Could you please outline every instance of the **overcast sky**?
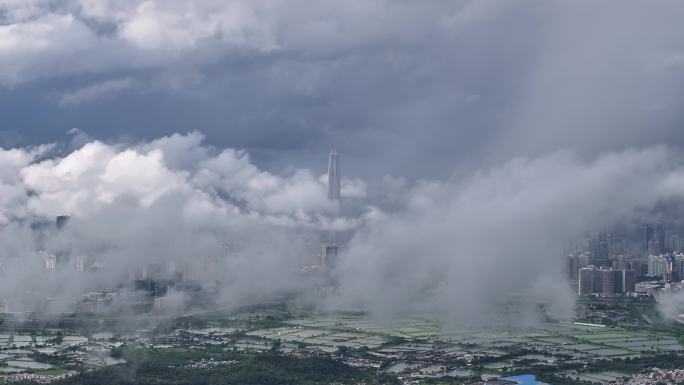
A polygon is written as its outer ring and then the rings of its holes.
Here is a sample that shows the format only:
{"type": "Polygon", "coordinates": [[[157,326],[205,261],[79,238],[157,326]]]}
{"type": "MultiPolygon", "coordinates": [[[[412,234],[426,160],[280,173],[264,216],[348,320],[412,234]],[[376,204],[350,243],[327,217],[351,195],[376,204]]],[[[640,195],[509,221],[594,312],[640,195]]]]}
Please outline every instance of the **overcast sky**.
{"type": "Polygon", "coordinates": [[[461,169],[504,161],[514,156],[534,156],[569,147],[591,154],[656,143],[684,144],[681,122],[684,86],[684,4],[678,1],[518,1],[514,2],[361,0],[330,1],[120,0],[0,0],[0,142],[5,147],[64,140],[66,131],[75,127],[101,140],[138,141],[178,132],[201,131],[211,145],[246,149],[258,165],[278,173],[290,165],[324,171],[328,148],[336,146],[343,155],[344,172],[366,177],[385,174],[415,177],[442,177],[461,169]]]}

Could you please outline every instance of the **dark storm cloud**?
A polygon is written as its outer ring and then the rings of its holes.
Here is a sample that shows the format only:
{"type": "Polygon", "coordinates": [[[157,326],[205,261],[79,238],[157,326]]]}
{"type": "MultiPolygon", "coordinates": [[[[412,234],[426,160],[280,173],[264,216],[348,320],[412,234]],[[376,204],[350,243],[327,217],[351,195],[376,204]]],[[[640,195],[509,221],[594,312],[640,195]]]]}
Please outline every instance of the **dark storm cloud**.
{"type": "Polygon", "coordinates": [[[122,137],[150,138],[169,133],[200,129],[216,144],[249,149],[257,162],[278,171],[294,163],[322,168],[325,149],[336,145],[345,155],[346,168],[370,175],[389,173],[413,177],[449,175],[455,167],[473,168],[482,162],[499,162],[512,156],[540,154],[569,146],[590,152],[665,142],[681,145],[678,122],[681,117],[684,39],[677,26],[684,10],[680,2],[669,1],[650,4],[635,2],[571,2],[524,1],[515,3],[356,1],[290,2],[204,1],[188,2],[95,1],[0,1],[4,21],[0,29],[0,113],[3,117],[2,140],[23,144],[55,139],[74,126],[102,139],[122,137]]]}

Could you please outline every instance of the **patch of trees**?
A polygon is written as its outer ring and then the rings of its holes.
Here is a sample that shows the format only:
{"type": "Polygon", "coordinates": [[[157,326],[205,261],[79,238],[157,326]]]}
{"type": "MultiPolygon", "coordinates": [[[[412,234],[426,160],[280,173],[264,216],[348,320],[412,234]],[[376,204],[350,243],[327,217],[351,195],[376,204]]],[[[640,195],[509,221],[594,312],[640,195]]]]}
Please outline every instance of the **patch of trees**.
{"type": "Polygon", "coordinates": [[[150,385],[154,384],[183,385],[210,385],[214,384],[257,385],[320,385],[334,383],[353,384],[357,383],[374,384],[400,384],[394,376],[350,367],[327,357],[318,357],[302,359],[271,354],[239,354],[217,350],[169,350],[127,349],[120,353],[129,361],[125,364],[116,365],[82,373],[78,375],[55,383],[57,385],[150,385]],[[204,358],[227,359],[238,359],[238,363],[229,365],[197,369],[181,367],[183,363],[204,358]]]}

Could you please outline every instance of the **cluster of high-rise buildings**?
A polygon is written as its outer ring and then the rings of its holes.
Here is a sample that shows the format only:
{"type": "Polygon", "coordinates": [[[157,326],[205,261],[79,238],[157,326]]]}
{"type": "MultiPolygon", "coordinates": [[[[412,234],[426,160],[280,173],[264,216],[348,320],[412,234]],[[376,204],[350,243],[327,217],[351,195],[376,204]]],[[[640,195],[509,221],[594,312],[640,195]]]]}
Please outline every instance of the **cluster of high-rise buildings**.
{"type": "Polygon", "coordinates": [[[684,281],[684,254],[680,253],[669,253],[671,254],[651,255],[647,256],[647,275],[651,277],[657,277],[667,282],[684,281]]]}
{"type": "Polygon", "coordinates": [[[662,224],[653,225],[645,224],[631,230],[627,230],[611,232],[607,231],[598,231],[592,236],[588,237],[578,245],[578,251],[588,253],[590,259],[589,263],[598,266],[610,266],[615,257],[620,255],[641,256],[667,254],[680,250],[682,245],[678,232],[662,224]]]}
{"type": "MultiPolygon", "coordinates": [[[[661,281],[665,283],[674,283],[684,281],[684,253],[670,253],[644,256],[640,255],[618,255],[611,258],[608,265],[596,265],[591,263],[592,259],[590,253],[583,253],[568,256],[567,263],[569,278],[578,284],[578,293],[583,294],[596,293],[609,295],[610,291],[595,285],[591,286],[587,277],[592,274],[602,274],[607,271],[620,272],[633,276],[635,282],[650,281],[661,281]]],[[[621,287],[625,293],[630,291],[631,285],[621,287]]],[[[632,282],[631,278],[625,282],[632,282]]]]}
{"type": "Polygon", "coordinates": [[[568,276],[571,280],[577,282],[580,269],[590,266],[597,266],[619,270],[630,270],[634,271],[636,277],[643,277],[648,276],[648,269],[647,258],[639,255],[625,255],[621,254],[612,256],[607,262],[601,264],[596,263],[589,252],[567,255],[566,266],[568,276]]]}
{"type": "Polygon", "coordinates": [[[676,254],[682,245],[678,234],[660,223],[659,225],[643,225],[630,232],[610,232],[602,231],[586,239],[569,254],[566,260],[566,268],[569,278],[576,283],[579,295],[597,295],[610,296],[626,294],[634,291],[635,283],[648,280],[661,280],[667,282],[674,282],[684,280],[684,254],[676,254]]]}
{"type": "Polygon", "coordinates": [[[636,278],[634,270],[620,270],[607,267],[599,267],[592,265],[579,269],[578,294],[585,295],[595,294],[610,297],[632,293],[635,291],[636,278]]]}

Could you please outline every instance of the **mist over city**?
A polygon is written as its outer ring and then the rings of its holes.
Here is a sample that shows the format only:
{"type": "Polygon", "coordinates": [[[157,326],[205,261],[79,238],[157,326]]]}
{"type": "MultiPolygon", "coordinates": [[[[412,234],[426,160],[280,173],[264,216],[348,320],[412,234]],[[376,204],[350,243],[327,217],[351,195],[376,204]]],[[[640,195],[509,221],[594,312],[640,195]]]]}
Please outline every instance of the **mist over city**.
{"type": "Polygon", "coordinates": [[[0,0],[0,383],[110,384],[335,384],[679,384],[684,382],[684,30],[684,5],[676,1],[439,1],[43,0],[0,0]]]}

